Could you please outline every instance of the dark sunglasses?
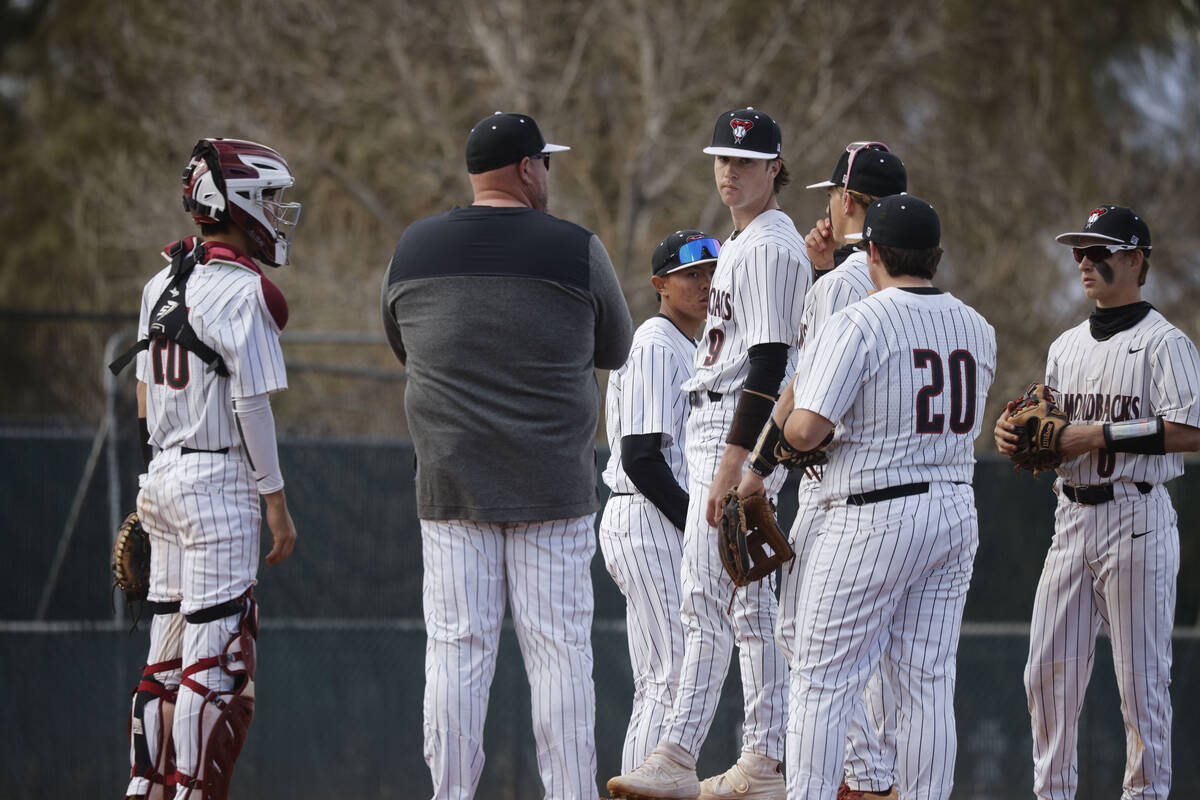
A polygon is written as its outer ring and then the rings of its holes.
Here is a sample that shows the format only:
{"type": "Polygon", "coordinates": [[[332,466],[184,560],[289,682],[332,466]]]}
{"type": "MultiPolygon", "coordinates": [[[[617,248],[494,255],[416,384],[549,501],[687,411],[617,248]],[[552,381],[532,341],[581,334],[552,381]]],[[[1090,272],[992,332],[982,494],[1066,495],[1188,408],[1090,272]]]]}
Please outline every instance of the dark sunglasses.
{"type": "Polygon", "coordinates": [[[684,265],[706,259],[713,259],[718,257],[720,249],[720,244],[718,240],[711,238],[702,238],[689,241],[680,247],[678,253],[679,264],[684,265]]]}
{"type": "Polygon", "coordinates": [[[1093,245],[1086,247],[1072,247],[1072,253],[1075,261],[1080,264],[1085,256],[1094,263],[1102,263],[1119,251],[1136,249],[1135,247],[1126,245],[1122,246],[1093,245]]]}
{"type": "Polygon", "coordinates": [[[535,161],[541,159],[547,171],[550,169],[550,155],[538,153],[528,156],[531,161],[535,161]]]}

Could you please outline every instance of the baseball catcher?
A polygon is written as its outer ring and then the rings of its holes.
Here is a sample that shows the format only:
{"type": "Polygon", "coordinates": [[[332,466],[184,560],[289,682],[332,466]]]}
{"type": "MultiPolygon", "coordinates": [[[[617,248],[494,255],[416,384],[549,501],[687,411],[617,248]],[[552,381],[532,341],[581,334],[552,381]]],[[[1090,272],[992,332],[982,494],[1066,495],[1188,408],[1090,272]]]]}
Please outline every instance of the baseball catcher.
{"type": "MultiPolygon", "coordinates": [[[[718,527],[719,552],[725,569],[737,587],[743,587],[772,573],[781,565],[790,561],[795,556],[792,549],[777,523],[774,504],[763,495],[741,497],[735,489],[725,495],[718,527]]],[[[730,610],[733,599],[731,595],[730,610]]]]}
{"type": "Polygon", "coordinates": [[[1009,403],[1009,422],[1016,427],[1017,442],[1015,451],[1010,456],[1015,468],[1028,470],[1036,474],[1056,468],[1063,460],[1060,444],[1063,431],[1070,423],[1068,417],[1056,404],[1052,389],[1040,383],[1032,383],[1022,397],[1009,403]]]}

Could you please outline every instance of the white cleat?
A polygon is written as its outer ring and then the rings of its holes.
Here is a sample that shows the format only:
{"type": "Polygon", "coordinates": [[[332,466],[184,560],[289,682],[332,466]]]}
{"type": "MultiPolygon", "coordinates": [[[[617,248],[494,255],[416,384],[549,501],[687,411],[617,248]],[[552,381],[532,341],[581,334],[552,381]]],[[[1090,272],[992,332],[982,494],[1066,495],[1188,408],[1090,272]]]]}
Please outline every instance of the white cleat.
{"type": "Polygon", "coordinates": [[[684,766],[656,748],[643,763],[629,773],[610,779],[607,783],[607,789],[613,797],[625,800],[695,800],[700,794],[701,788],[695,770],[684,766]]]}
{"type": "Polygon", "coordinates": [[[786,791],[785,778],[781,772],[773,772],[769,777],[748,773],[739,760],[723,774],[705,779],[700,785],[699,800],[786,800],[786,791]]]}

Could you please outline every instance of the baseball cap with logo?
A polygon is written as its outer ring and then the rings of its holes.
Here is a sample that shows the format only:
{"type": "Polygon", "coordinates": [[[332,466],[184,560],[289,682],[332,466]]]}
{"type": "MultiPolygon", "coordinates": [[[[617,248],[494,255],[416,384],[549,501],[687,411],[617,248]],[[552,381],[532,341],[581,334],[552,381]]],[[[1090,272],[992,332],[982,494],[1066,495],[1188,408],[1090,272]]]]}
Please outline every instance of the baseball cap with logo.
{"type": "Polygon", "coordinates": [[[846,240],[873,242],[878,245],[913,250],[925,250],[940,246],[940,222],[937,211],[927,202],[906,192],[877,199],[866,211],[862,234],[847,234],[846,240]]]}
{"type": "Polygon", "coordinates": [[[720,249],[720,244],[718,240],[701,231],[692,229],[683,229],[675,232],[663,240],[656,248],[651,258],[652,275],[663,276],[679,270],[716,262],[720,249]]]}
{"type": "Polygon", "coordinates": [[[466,142],[466,159],[469,174],[477,174],[500,168],[518,162],[524,158],[544,155],[571,149],[566,146],[547,143],[533,118],[526,114],[497,112],[481,120],[471,129],[466,142]]]}
{"type": "Polygon", "coordinates": [[[705,154],[758,159],[775,159],[781,155],[782,136],[779,127],[770,116],[751,107],[724,112],[718,119],[714,127],[712,144],[703,150],[705,154]]]}
{"type": "Polygon", "coordinates": [[[1148,253],[1151,249],[1151,236],[1146,222],[1134,213],[1130,208],[1116,205],[1103,205],[1091,210],[1082,231],[1064,233],[1057,236],[1056,241],[1062,244],[1073,247],[1083,247],[1094,244],[1107,244],[1122,249],[1142,249],[1148,253]]]}
{"type": "Polygon", "coordinates": [[[848,149],[842,152],[829,180],[811,184],[805,187],[811,189],[844,186],[853,191],[876,197],[882,197],[907,191],[907,174],[906,169],[900,158],[889,151],[873,146],[869,146],[862,152],[858,153],[848,182],[846,182],[846,170],[851,158],[852,150],[848,149]]]}

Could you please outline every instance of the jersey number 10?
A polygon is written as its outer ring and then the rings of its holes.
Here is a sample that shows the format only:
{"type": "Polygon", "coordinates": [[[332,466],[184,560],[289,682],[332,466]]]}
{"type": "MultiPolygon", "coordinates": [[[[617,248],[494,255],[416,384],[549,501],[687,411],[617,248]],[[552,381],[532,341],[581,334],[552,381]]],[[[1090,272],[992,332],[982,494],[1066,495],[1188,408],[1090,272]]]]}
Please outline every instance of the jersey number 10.
{"type": "Polygon", "coordinates": [[[944,372],[942,358],[938,352],[927,349],[913,349],[913,366],[918,369],[930,369],[929,382],[918,391],[916,398],[916,432],[926,434],[940,434],[944,432],[945,414],[932,412],[932,400],[944,392],[945,376],[947,370],[950,379],[950,412],[949,429],[956,434],[969,434],[974,427],[976,411],[976,361],[969,351],[960,349],[952,352],[947,361],[948,369],[944,372]]]}
{"type": "Polygon", "coordinates": [[[187,386],[189,379],[188,355],[186,351],[172,340],[158,338],[153,341],[150,349],[152,360],[152,369],[154,382],[160,385],[165,384],[174,389],[182,389],[187,386]]]}

